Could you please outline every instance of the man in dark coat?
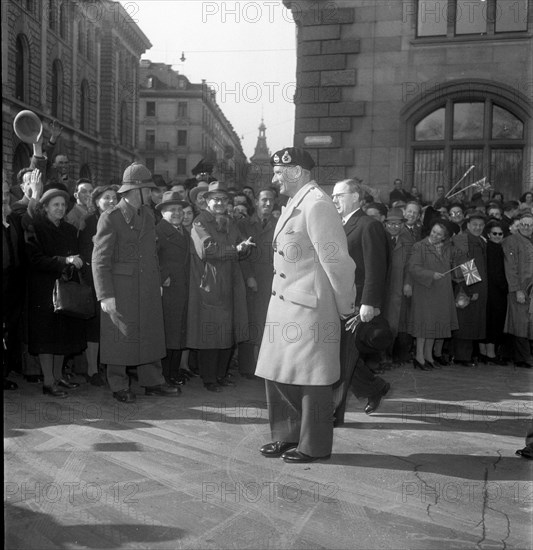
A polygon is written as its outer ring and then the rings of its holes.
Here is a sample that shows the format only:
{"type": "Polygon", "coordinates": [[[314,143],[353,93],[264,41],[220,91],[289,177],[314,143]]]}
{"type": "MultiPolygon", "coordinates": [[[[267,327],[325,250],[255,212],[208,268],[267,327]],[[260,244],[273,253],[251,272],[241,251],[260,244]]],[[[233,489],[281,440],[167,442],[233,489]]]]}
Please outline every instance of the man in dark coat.
{"type": "MultiPolygon", "coordinates": [[[[344,180],[335,184],[332,197],[337,210],[341,216],[348,245],[348,252],[355,263],[356,311],[358,307],[361,322],[369,322],[381,314],[384,304],[389,255],[389,243],[383,226],[378,220],[365,214],[360,207],[364,192],[360,185],[353,180],[344,180]]],[[[343,424],[347,393],[349,385],[356,397],[368,397],[368,403],[364,411],[369,414],[377,409],[381,399],[387,392],[390,386],[387,382],[373,373],[364,360],[359,361],[359,353],[356,348],[354,335],[347,331],[344,321],[341,328],[341,374],[339,382],[334,385],[335,427],[343,424]]]]}
{"type": "Polygon", "coordinates": [[[254,378],[257,352],[262,340],[266,317],[271,294],[273,277],[273,253],[272,246],[274,231],[277,220],[271,215],[275,200],[275,192],[270,189],[262,189],[255,200],[256,212],[251,218],[244,219],[238,222],[238,226],[244,238],[251,237],[256,246],[251,249],[249,257],[240,264],[246,284],[246,292],[248,311],[250,339],[239,344],[239,371],[242,376],[249,378],[254,378]]]}
{"type": "Polygon", "coordinates": [[[178,395],[178,388],[167,385],[162,374],[161,358],[166,354],[160,284],[160,275],[156,249],[156,238],[154,218],[149,207],[150,189],[156,187],[152,180],[152,175],[143,164],[133,163],[124,172],[122,185],[118,191],[123,196],[117,206],[106,211],[99,218],[92,259],[93,274],[97,299],[101,301],[101,361],[107,364],[107,378],[114,397],[121,402],[132,403],[136,396],[130,391],[126,366],[136,366],[140,385],[146,387],[145,395],[178,395]]]}

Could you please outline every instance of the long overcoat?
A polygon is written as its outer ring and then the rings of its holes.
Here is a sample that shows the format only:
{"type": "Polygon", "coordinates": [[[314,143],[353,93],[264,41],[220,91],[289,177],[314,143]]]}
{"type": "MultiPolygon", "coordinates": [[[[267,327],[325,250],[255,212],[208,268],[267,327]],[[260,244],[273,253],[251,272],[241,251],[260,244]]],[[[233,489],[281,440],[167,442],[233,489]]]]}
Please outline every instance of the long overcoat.
{"type": "Polygon", "coordinates": [[[452,331],[458,329],[458,322],[452,283],[452,277],[451,273],[446,274],[443,279],[435,280],[433,276],[435,272],[445,273],[454,267],[455,257],[454,249],[450,242],[444,244],[439,255],[434,245],[426,238],[413,245],[408,262],[408,269],[413,288],[408,330],[411,335],[415,337],[434,339],[439,338],[449,338],[452,331]]]}
{"type": "Polygon", "coordinates": [[[531,286],[533,282],[533,244],[531,240],[518,233],[506,237],[502,244],[505,257],[504,265],[509,288],[507,313],[504,331],[516,336],[533,339],[533,292],[531,286]],[[515,292],[519,290],[525,291],[526,299],[525,304],[518,304],[515,292]]]}
{"type": "Polygon", "coordinates": [[[385,301],[384,314],[395,337],[400,332],[407,332],[407,326],[410,307],[411,303],[411,299],[404,296],[403,290],[404,286],[408,280],[408,260],[415,241],[404,234],[400,233],[394,246],[391,245],[391,257],[387,279],[387,289],[385,301]]]}
{"type": "Polygon", "coordinates": [[[184,230],[180,231],[163,218],[156,226],[158,256],[163,286],[162,297],[166,345],[167,349],[183,349],[186,344],[186,336],[190,270],[190,235],[184,230]]]}
{"type": "Polygon", "coordinates": [[[243,239],[234,221],[225,216],[218,219],[208,211],[202,211],[193,223],[191,234],[193,249],[191,256],[191,271],[187,326],[187,347],[194,349],[229,349],[236,343],[248,340],[248,322],[245,284],[239,263],[239,253],[236,247],[243,239]]]}
{"type": "MultiPolygon", "coordinates": [[[[467,286],[465,283],[460,283],[468,296],[478,295],[477,300],[471,301],[467,307],[457,310],[457,315],[459,324],[459,328],[454,337],[466,340],[483,340],[486,335],[486,317],[488,286],[487,269],[486,244],[482,237],[477,237],[473,235],[468,230],[453,237],[453,242],[457,249],[457,263],[463,263],[473,258],[482,281],[467,286]]],[[[459,273],[458,269],[455,273],[459,273]]]]}
{"type": "Polygon", "coordinates": [[[354,284],[355,264],[348,253],[346,238],[339,216],[331,200],[312,180],[299,190],[284,209],[277,223],[274,234],[274,276],[270,303],[255,375],[275,382],[297,385],[330,385],[337,381],[340,375],[339,351],[340,347],[340,316],[354,311],[356,290],[354,284]]]}
{"type": "Polygon", "coordinates": [[[266,221],[265,225],[255,216],[250,220],[244,220],[238,223],[243,238],[251,237],[256,246],[251,248],[248,256],[241,263],[241,267],[245,281],[251,277],[255,278],[257,285],[257,292],[247,288],[246,293],[248,312],[250,342],[259,346],[262,340],[267,311],[271,295],[273,276],[273,252],[272,245],[275,225],[277,220],[271,216],[266,221]]]}
{"type": "Polygon", "coordinates": [[[486,336],[487,341],[493,343],[500,343],[502,340],[507,308],[507,303],[508,285],[505,272],[504,263],[504,255],[502,245],[489,240],[487,243],[487,264],[488,286],[487,313],[486,336]]]}
{"type": "Polygon", "coordinates": [[[28,328],[29,350],[32,355],[43,354],[65,355],[80,352],[86,347],[85,324],[83,320],[54,313],[52,297],[55,281],[59,278],[66,267],[66,257],[79,253],[76,227],[63,220],[57,226],[45,216],[38,214],[27,227],[25,234],[29,270],[28,277],[28,328]]]}
{"type": "Polygon", "coordinates": [[[99,218],[92,257],[92,268],[95,287],[98,300],[115,297],[118,315],[111,317],[108,313],[101,312],[101,359],[102,363],[130,366],[139,365],[158,361],[166,355],[160,283],[159,265],[157,256],[154,217],[147,206],[142,206],[138,212],[123,199],[115,207],[104,212],[99,218]]]}

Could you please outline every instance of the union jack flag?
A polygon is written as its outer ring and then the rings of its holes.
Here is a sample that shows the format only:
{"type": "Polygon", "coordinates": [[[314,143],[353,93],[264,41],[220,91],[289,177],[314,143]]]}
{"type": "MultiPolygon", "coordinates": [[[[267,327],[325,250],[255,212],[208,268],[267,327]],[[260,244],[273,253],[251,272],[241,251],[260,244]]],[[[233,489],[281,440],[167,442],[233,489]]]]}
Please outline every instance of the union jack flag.
{"type": "Polygon", "coordinates": [[[473,259],[464,263],[459,266],[460,267],[464,277],[466,285],[468,286],[476,283],[482,281],[482,279],[476,266],[474,259],[473,259]]]}

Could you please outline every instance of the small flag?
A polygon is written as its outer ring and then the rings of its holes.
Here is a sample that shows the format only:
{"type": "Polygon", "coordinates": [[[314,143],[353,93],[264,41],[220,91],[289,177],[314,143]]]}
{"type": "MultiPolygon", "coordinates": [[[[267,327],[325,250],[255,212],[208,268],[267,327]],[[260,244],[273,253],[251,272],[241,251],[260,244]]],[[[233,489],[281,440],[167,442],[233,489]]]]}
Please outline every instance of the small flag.
{"type": "Polygon", "coordinates": [[[477,181],[472,184],[478,191],[483,191],[490,190],[492,185],[488,182],[486,177],[483,177],[483,178],[477,181]]]}
{"type": "Polygon", "coordinates": [[[474,259],[472,259],[460,265],[461,270],[465,279],[465,282],[467,286],[474,284],[478,282],[482,281],[482,279],[477,268],[475,264],[474,259]]]}

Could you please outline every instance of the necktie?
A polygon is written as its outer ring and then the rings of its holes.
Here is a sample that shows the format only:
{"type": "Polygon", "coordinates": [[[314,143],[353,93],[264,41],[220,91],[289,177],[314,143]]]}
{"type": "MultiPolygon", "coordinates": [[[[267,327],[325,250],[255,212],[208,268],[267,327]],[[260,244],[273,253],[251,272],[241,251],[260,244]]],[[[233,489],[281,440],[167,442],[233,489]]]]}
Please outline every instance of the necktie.
{"type": "Polygon", "coordinates": [[[265,218],[262,221],[262,228],[264,229],[266,226],[268,222],[268,220],[269,219],[265,218]]]}
{"type": "Polygon", "coordinates": [[[392,237],[392,243],[393,247],[395,247],[397,240],[397,238],[396,237],[392,237]]]}

